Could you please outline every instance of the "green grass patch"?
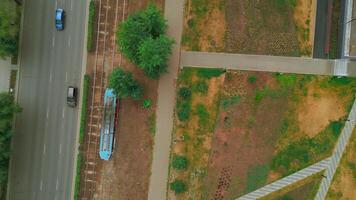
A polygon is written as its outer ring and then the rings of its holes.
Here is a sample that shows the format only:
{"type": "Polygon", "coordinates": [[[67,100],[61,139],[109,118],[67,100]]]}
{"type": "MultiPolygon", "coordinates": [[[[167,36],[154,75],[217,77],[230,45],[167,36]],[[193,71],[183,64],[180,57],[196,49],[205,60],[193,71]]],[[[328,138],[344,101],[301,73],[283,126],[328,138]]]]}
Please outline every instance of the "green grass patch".
{"type": "Polygon", "coordinates": [[[235,96],[229,97],[225,97],[221,99],[220,103],[223,109],[225,110],[231,106],[236,104],[240,102],[241,98],[241,97],[237,95],[235,96]]]}
{"type": "Polygon", "coordinates": [[[335,0],[333,1],[332,12],[331,31],[330,41],[330,45],[329,56],[328,54],[329,59],[335,59],[338,57],[337,52],[338,49],[340,44],[338,43],[339,39],[339,33],[340,23],[343,23],[340,21],[341,13],[341,1],[337,0],[335,0]]]}
{"type": "Polygon", "coordinates": [[[284,175],[290,174],[298,170],[314,163],[331,154],[335,144],[339,136],[344,125],[344,121],[340,119],[339,121],[332,121],[323,131],[313,138],[305,137],[295,141],[293,141],[286,145],[283,149],[279,151],[275,157],[272,162],[272,169],[276,171],[281,171],[284,175]]]}
{"type": "Polygon", "coordinates": [[[210,117],[208,112],[204,104],[197,104],[195,110],[196,110],[196,114],[197,114],[199,118],[199,122],[200,126],[205,127],[209,125],[209,119],[210,117]]]}
{"type": "Polygon", "coordinates": [[[198,77],[205,78],[209,79],[214,77],[218,77],[227,71],[225,69],[217,68],[199,68],[197,72],[198,77]]]}
{"type": "Polygon", "coordinates": [[[148,128],[149,133],[154,137],[156,132],[156,117],[155,113],[153,113],[147,118],[146,123],[146,124],[148,128]]]}
{"type": "Polygon", "coordinates": [[[269,166],[268,164],[264,164],[262,165],[257,165],[250,168],[249,168],[248,172],[247,185],[246,191],[247,193],[255,190],[260,187],[265,185],[266,184],[269,170],[269,166]]]}
{"type": "Polygon", "coordinates": [[[193,86],[193,87],[194,92],[200,93],[202,95],[206,95],[208,91],[208,86],[205,80],[200,80],[196,82],[195,82],[193,86]]]}
{"type": "Polygon", "coordinates": [[[191,108],[191,104],[187,102],[181,102],[183,103],[179,103],[177,107],[177,115],[179,120],[183,122],[186,121],[188,121],[190,117],[191,108]]]}
{"type": "Polygon", "coordinates": [[[89,13],[88,26],[87,45],[87,49],[88,51],[92,51],[93,49],[94,26],[95,8],[95,4],[93,0],[90,0],[89,7],[89,13]]]}
{"type": "Polygon", "coordinates": [[[275,76],[279,84],[282,88],[290,88],[294,87],[297,82],[297,75],[293,74],[284,74],[276,73],[275,76]]]}
{"type": "MultiPolygon", "coordinates": [[[[86,124],[87,114],[87,105],[90,82],[90,78],[89,75],[84,75],[83,85],[82,104],[81,111],[80,126],[79,139],[79,143],[80,147],[83,144],[84,140],[86,124]]],[[[83,159],[82,154],[79,150],[77,157],[77,163],[75,181],[74,198],[75,200],[79,199],[80,180],[81,172],[81,167],[83,159]]]]}

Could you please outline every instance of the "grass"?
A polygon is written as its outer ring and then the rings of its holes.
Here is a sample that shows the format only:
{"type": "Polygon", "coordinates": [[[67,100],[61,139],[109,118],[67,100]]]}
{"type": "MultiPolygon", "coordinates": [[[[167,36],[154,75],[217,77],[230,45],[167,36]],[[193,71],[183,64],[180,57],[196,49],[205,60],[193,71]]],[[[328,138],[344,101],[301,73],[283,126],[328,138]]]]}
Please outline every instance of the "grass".
{"type": "Polygon", "coordinates": [[[240,102],[241,98],[240,96],[236,95],[235,96],[229,97],[224,97],[222,98],[220,103],[223,109],[225,110],[231,106],[236,104],[240,102]]]}
{"type": "Polygon", "coordinates": [[[246,193],[253,191],[266,184],[269,170],[269,166],[268,164],[264,164],[262,165],[257,165],[250,168],[249,168],[248,172],[247,185],[246,189],[246,193]]]}
{"type": "Polygon", "coordinates": [[[225,69],[217,68],[200,68],[197,72],[198,77],[209,79],[214,77],[218,77],[227,71],[225,69]]]}
{"type": "Polygon", "coordinates": [[[295,172],[302,168],[306,167],[320,160],[326,156],[331,154],[334,147],[335,142],[336,142],[344,124],[344,122],[341,118],[339,121],[330,122],[328,126],[320,133],[314,138],[304,137],[300,139],[294,141],[290,141],[288,145],[278,152],[274,158],[271,166],[273,170],[278,171],[282,171],[282,174],[287,175],[295,172]]]}
{"type": "Polygon", "coordinates": [[[335,59],[338,57],[338,53],[339,43],[338,45],[339,37],[339,31],[341,20],[340,22],[341,12],[341,1],[337,0],[334,0],[333,3],[332,15],[331,28],[330,45],[329,56],[328,54],[329,59],[335,59]]]}
{"type": "Polygon", "coordinates": [[[153,136],[151,137],[154,137],[156,132],[156,117],[155,113],[152,113],[147,119],[146,124],[148,128],[149,133],[153,136]]]}
{"type": "Polygon", "coordinates": [[[88,51],[92,51],[93,49],[93,45],[94,29],[94,25],[95,9],[95,5],[94,0],[90,0],[89,7],[89,12],[88,27],[87,44],[87,49],[88,51]]]}
{"type": "MultiPolygon", "coordinates": [[[[87,115],[87,105],[90,82],[90,78],[89,75],[84,75],[82,103],[81,112],[80,125],[79,142],[79,146],[82,146],[84,141],[86,123],[87,115]]],[[[81,167],[83,159],[82,156],[82,152],[79,151],[77,155],[77,163],[75,179],[74,199],[76,200],[79,199],[79,191],[81,172],[81,167]]]]}

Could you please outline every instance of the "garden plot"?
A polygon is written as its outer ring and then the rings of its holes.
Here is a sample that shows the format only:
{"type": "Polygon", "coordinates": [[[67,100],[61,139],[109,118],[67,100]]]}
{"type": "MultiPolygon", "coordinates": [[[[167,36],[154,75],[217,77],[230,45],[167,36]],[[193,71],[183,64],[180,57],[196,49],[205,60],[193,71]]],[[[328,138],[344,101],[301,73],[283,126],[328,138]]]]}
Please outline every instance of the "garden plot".
{"type": "Polygon", "coordinates": [[[343,78],[339,79],[325,76],[302,75],[255,72],[229,71],[225,73],[219,73],[215,70],[184,68],[180,74],[178,85],[178,95],[175,124],[172,147],[169,185],[170,190],[168,194],[169,199],[232,199],[238,197],[326,158],[331,155],[335,143],[340,133],[352,104],[356,87],[356,79],[343,78]],[[203,78],[199,75],[201,70],[206,74],[215,73],[215,77],[203,78]],[[182,105],[184,101],[190,102],[190,108],[185,110],[182,105]],[[189,113],[190,118],[182,120],[182,113],[189,113]],[[202,79],[208,87],[199,86],[202,79]],[[183,88],[189,88],[189,92],[182,92],[183,88]],[[201,90],[206,92],[197,92],[203,87],[209,88],[201,90]],[[177,155],[182,156],[183,160],[177,159],[177,155]],[[189,96],[188,100],[184,100],[183,96],[189,96]],[[184,163],[182,168],[177,163],[184,163]],[[192,95],[182,95],[188,93],[192,95]]]}
{"type": "Polygon", "coordinates": [[[186,4],[183,36],[182,37],[182,45],[184,50],[238,53],[287,56],[311,56],[314,36],[316,0],[246,0],[234,1],[236,0],[188,0],[186,4]]]}

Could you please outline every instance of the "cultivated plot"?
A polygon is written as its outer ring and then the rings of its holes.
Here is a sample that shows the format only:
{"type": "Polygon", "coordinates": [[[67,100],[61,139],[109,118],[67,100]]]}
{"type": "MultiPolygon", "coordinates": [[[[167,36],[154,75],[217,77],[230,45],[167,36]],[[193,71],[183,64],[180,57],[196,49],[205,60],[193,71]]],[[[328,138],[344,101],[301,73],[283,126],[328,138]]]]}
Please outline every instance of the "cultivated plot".
{"type": "MultiPolygon", "coordinates": [[[[347,116],[353,102],[356,86],[356,79],[321,76],[269,73],[264,72],[230,71],[225,72],[219,69],[184,68],[181,72],[178,80],[175,128],[173,134],[168,199],[231,199],[236,198],[324,159],[331,156],[334,146],[343,127],[347,116]]],[[[319,182],[310,181],[291,188],[287,192],[300,189],[304,185],[319,182]]]]}

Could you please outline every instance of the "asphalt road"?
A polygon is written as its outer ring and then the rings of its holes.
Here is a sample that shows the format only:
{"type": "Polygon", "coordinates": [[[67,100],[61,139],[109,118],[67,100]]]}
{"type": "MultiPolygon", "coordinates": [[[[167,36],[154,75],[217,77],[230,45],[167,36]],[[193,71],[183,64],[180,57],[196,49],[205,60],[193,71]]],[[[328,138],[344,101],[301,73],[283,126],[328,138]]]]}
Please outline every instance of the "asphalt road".
{"type": "Polygon", "coordinates": [[[327,31],[328,11],[328,2],[332,0],[317,0],[317,5],[316,20],[315,25],[316,23],[315,30],[315,35],[313,53],[313,57],[316,58],[327,58],[327,53],[326,55],[325,50],[327,43],[327,35],[328,29],[327,31]]]}
{"type": "Polygon", "coordinates": [[[21,56],[21,64],[19,86],[18,101],[23,110],[17,117],[16,122],[10,170],[9,189],[9,200],[66,200],[71,199],[73,172],[76,143],[78,108],[71,108],[66,105],[66,89],[70,85],[79,87],[80,83],[83,49],[85,40],[84,33],[86,10],[86,0],[26,0],[24,6],[24,19],[21,56]],[[56,7],[64,8],[66,12],[66,22],[65,30],[60,32],[55,30],[54,17],[56,7]]]}

